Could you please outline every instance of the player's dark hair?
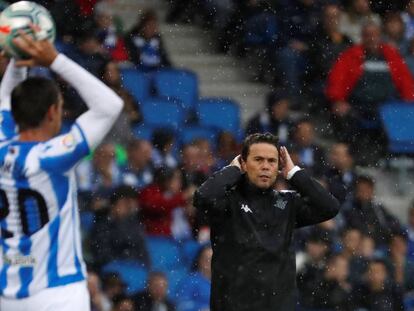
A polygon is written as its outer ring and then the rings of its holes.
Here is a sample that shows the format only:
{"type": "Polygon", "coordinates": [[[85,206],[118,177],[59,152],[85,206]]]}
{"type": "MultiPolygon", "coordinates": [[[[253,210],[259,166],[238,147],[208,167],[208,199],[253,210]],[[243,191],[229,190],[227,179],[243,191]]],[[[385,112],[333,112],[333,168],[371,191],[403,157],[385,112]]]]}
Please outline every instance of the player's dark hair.
{"type": "Polygon", "coordinates": [[[38,77],[32,77],[22,82],[13,89],[11,96],[11,110],[13,118],[21,131],[38,127],[44,119],[49,108],[51,106],[58,103],[60,92],[55,82],[49,79],[38,77]]]}
{"type": "Polygon", "coordinates": [[[279,142],[278,137],[270,133],[256,133],[250,135],[246,137],[243,143],[242,149],[241,156],[244,161],[246,161],[250,151],[250,146],[257,143],[267,143],[273,145],[278,149],[279,145],[278,146],[279,142]]]}

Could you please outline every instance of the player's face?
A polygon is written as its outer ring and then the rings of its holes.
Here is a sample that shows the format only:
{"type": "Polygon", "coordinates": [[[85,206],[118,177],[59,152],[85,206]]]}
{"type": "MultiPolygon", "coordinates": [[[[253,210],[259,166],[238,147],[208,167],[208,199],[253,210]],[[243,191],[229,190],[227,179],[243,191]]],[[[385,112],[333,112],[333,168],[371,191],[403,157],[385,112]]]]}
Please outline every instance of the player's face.
{"type": "Polygon", "coordinates": [[[250,182],[257,187],[263,189],[267,189],[273,186],[276,180],[277,175],[278,171],[278,150],[274,145],[266,143],[255,143],[250,146],[248,155],[246,161],[242,161],[242,167],[244,171],[245,171],[250,182]]]}

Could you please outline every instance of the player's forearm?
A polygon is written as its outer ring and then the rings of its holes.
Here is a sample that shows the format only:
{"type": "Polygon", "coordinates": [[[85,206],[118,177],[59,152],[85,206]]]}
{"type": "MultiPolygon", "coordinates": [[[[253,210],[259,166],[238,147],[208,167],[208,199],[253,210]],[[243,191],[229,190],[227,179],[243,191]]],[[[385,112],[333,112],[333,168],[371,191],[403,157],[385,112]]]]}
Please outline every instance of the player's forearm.
{"type": "Polygon", "coordinates": [[[88,106],[89,110],[80,116],[76,121],[82,130],[90,148],[93,149],[98,145],[108,132],[118,117],[123,107],[123,101],[119,96],[103,83],[91,74],[74,62],[60,53],[51,66],[51,69],[57,73],[71,85],[73,86],[88,106]]]}
{"type": "Polygon", "coordinates": [[[52,64],[51,69],[58,74],[72,86],[73,86],[85,102],[89,109],[102,113],[109,116],[113,116],[116,119],[123,107],[123,103],[120,97],[102,82],[83,68],[62,54],[59,54],[52,64]]]}
{"type": "Polygon", "coordinates": [[[27,75],[27,67],[16,67],[14,59],[10,59],[10,61],[4,74],[0,87],[0,110],[10,110],[11,100],[11,94],[14,88],[21,82],[26,79],[27,75]]]}

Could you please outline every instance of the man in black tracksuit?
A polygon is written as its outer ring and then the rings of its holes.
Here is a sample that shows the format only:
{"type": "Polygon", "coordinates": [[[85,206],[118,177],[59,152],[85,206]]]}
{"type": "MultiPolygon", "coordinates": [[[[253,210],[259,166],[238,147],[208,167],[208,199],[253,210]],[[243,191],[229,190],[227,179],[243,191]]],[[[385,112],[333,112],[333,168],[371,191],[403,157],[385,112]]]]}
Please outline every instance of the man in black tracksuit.
{"type": "Polygon", "coordinates": [[[206,216],[211,228],[211,240],[213,249],[212,270],[211,311],[259,311],[294,310],[296,303],[296,278],[295,255],[292,244],[293,229],[329,220],[339,212],[339,202],[319,184],[308,176],[306,172],[294,165],[285,146],[277,149],[278,143],[276,136],[267,133],[250,135],[244,142],[242,154],[234,159],[231,164],[213,175],[195,192],[194,205],[206,216]],[[296,191],[279,192],[273,189],[279,168],[284,176],[296,191]]]}

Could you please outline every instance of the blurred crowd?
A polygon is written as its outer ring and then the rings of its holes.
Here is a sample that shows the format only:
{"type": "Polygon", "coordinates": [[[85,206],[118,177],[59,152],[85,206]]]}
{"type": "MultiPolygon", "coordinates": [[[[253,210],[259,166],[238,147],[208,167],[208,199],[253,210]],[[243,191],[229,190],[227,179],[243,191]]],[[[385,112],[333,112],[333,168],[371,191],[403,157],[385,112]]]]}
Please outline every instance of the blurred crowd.
{"type": "MultiPolygon", "coordinates": [[[[169,0],[166,23],[193,23],[215,33],[217,53],[228,53],[252,63],[257,80],[271,85],[274,90],[268,94],[264,109],[245,124],[245,135],[257,132],[271,132],[278,135],[281,145],[287,146],[294,162],[308,170],[341,201],[341,213],[333,220],[298,231],[296,238],[298,299],[301,310],[414,310],[414,203],[408,208],[407,223],[401,224],[375,197],[375,179],[358,173],[355,165],[369,165],[386,155],[387,142],[379,117],[381,103],[393,100],[414,101],[414,1],[322,0],[169,0]],[[330,133],[328,146],[319,144],[317,131],[330,133]]],[[[209,228],[191,204],[193,192],[210,174],[228,164],[240,151],[241,138],[229,132],[220,132],[216,141],[200,138],[183,145],[173,132],[162,128],[155,131],[149,140],[135,137],[132,128],[144,122],[139,101],[123,87],[120,69],[130,66],[148,73],[173,66],[160,33],[157,12],[149,10],[137,13],[136,23],[129,29],[124,29],[123,22],[115,13],[112,0],[37,0],[52,12],[57,26],[57,47],[116,91],[126,102],[124,111],[103,144],[81,162],[77,169],[85,257],[88,263],[92,311],[99,311],[198,311],[209,311],[209,304],[212,250],[209,244],[209,228]],[[180,278],[173,278],[170,270],[154,260],[163,257],[151,246],[156,241],[166,241],[179,250],[180,278]],[[107,268],[114,262],[138,264],[145,272],[146,284],[138,291],[133,291],[124,276],[107,268]]],[[[63,82],[59,80],[65,100],[65,124],[69,124],[86,108],[77,94],[63,82]]],[[[289,189],[289,183],[279,178],[275,186],[276,190],[289,189]]],[[[37,67],[31,74],[51,75],[37,67]]]]}

